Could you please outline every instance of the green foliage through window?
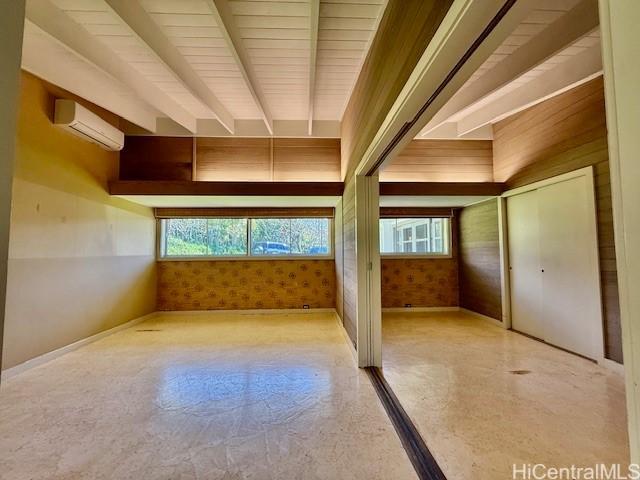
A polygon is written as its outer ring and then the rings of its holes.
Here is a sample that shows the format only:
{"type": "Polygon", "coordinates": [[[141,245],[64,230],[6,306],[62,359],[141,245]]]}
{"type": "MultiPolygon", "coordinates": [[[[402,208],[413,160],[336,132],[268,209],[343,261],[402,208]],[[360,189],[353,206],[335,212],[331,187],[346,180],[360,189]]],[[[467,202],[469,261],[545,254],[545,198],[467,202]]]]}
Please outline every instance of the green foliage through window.
{"type": "Polygon", "coordinates": [[[162,257],[259,256],[285,255],[290,256],[327,256],[331,253],[330,226],[330,218],[298,218],[284,219],[262,218],[251,219],[243,218],[172,218],[162,220],[161,229],[161,253],[162,257]],[[248,238],[250,234],[252,248],[248,249],[248,238]]]}

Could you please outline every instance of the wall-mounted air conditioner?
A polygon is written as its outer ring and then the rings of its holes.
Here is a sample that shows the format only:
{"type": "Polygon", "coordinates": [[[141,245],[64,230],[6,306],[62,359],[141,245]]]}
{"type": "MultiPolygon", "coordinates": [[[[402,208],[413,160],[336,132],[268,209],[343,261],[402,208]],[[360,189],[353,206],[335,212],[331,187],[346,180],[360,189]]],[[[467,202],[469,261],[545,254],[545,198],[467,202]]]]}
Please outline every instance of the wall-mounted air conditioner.
{"type": "Polygon", "coordinates": [[[81,105],[74,101],[66,99],[56,99],[55,106],[54,124],[62,127],[74,134],[82,138],[98,145],[106,150],[117,151],[121,150],[124,145],[124,133],[111,125],[100,117],[81,105]]]}

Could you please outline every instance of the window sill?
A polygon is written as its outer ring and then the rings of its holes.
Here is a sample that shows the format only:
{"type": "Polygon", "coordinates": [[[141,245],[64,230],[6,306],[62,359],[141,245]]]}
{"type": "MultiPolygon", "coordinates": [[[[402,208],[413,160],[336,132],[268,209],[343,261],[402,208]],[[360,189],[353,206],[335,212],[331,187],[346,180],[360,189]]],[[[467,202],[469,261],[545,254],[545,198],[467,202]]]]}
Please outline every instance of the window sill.
{"type": "Polygon", "coordinates": [[[306,256],[302,255],[298,256],[282,256],[274,255],[272,256],[224,256],[180,257],[159,257],[155,260],[159,262],[192,261],[207,261],[211,262],[220,261],[261,261],[284,260],[288,261],[297,260],[334,260],[334,255],[320,256],[306,256]]]}
{"type": "Polygon", "coordinates": [[[434,254],[380,254],[380,259],[451,259],[454,257],[450,254],[444,255],[434,254]]]}

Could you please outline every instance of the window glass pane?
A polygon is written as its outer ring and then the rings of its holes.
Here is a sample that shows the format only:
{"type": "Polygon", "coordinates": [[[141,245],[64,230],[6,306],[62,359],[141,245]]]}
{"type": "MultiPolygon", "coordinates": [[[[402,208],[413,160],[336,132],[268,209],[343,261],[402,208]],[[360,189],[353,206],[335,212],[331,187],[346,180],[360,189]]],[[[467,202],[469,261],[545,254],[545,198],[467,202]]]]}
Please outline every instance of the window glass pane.
{"type": "Polygon", "coordinates": [[[291,252],[291,219],[280,219],[260,218],[251,220],[251,255],[289,255],[291,252]]]}
{"type": "Polygon", "coordinates": [[[168,219],[164,220],[165,247],[163,252],[167,256],[200,256],[207,255],[208,251],[207,240],[207,219],[188,219],[168,219]]]}
{"type": "Polygon", "coordinates": [[[327,256],[331,254],[332,244],[331,220],[327,218],[304,218],[282,219],[260,218],[256,219],[240,218],[175,218],[161,220],[160,256],[165,257],[202,257],[259,255],[302,256],[327,256]],[[247,247],[251,237],[251,249],[247,247]],[[249,238],[248,226],[252,230],[249,238]]]}
{"type": "Polygon", "coordinates": [[[208,254],[214,256],[234,256],[247,254],[247,219],[217,218],[208,219],[208,254]]]}
{"type": "Polygon", "coordinates": [[[396,243],[398,240],[396,236],[396,219],[384,218],[386,219],[380,219],[379,229],[380,241],[380,249],[381,253],[394,253],[396,250],[396,243]]]}
{"type": "Polygon", "coordinates": [[[216,218],[208,219],[185,218],[183,219],[169,219],[163,220],[164,241],[162,255],[180,257],[203,256],[227,256],[246,255],[247,251],[247,219],[216,218]]]}
{"type": "Polygon", "coordinates": [[[445,255],[449,253],[449,233],[449,218],[386,218],[380,220],[380,253],[385,254],[422,254],[445,255]]]}
{"type": "Polygon", "coordinates": [[[328,218],[296,218],[292,219],[251,219],[251,254],[255,256],[268,255],[329,255],[331,242],[330,237],[330,223],[328,218]]]}
{"type": "Polygon", "coordinates": [[[329,223],[329,219],[313,218],[291,219],[291,253],[303,255],[326,255],[330,254],[330,242],[329,238],[330,232],[329,223]]]}

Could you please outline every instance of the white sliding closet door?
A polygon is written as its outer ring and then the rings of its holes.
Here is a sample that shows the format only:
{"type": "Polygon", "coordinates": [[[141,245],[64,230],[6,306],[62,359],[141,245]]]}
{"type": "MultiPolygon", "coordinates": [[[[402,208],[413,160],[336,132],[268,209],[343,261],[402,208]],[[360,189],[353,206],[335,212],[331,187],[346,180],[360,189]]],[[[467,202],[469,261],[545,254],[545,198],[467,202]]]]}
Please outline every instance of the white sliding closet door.
{"type": "Polygon", "coordinates": [[[538,208],[537,193],[535,190],[507,198],[507,217],[509,236],[509,261],[511,288],[511,312],[513,329],[540,339],[544,339],[545,331],[543,325],[544,315],[541,310],[542,304],[542,285],[539,244],[538,208]]]}
{"type": "Polygon", "coordinates": [[[507,210],[512,322],[513,329],[536,337],[554,345],[596,360],[602,358],[603,340],[597,244],[597,234],[592,175],[575,175],[568,178],[560,177],[556,183],[545,184],[531,190],[507,197],[507,210]]]}
{"type": "Polygon", "coordinates": [[[545,340],[550,343],[593,359],[598,359],[599,351],[596,347],[598,340],[602,341],[601,308],[597,256],[592,253],[597,251],[596,219],[593,210],[593,196],[586,177],[582,176],[547,186],[538,189],[540,249],[541,255],[543,297],[545,316],[545,340]]]}

